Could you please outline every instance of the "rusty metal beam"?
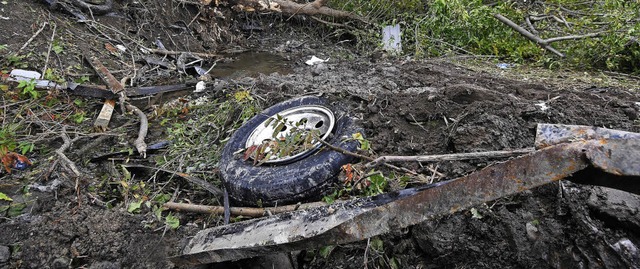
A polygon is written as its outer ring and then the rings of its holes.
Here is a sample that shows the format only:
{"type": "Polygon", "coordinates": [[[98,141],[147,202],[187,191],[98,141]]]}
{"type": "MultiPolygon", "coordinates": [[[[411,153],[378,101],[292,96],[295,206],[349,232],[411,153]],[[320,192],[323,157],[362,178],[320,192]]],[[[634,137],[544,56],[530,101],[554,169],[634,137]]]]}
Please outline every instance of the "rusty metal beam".
{"type": "MultiPolygon", "coordinates": [[[[326,245],[347,243],[357,241],[466,209],[470,207],[566,178],[587,168],[594,168],[592,162],[602,161],[612,156],[611,150],[616,151],[615,156],[633,155],[640,142],[634,141],[631,150],[624,140],[607,140],[601,139],[562,144],[548,147],[530,154],[488,167],[464,177],[419,188],[409,189],[335,204],[310,210],[289,213],[207,229],[199,232],[185,248],[182,255],[172,257],[171,261],[178,265],[193,265],[234,260],[264,255],[271,253],[315,248],[326,245]]],[[[619,176],[614,171],[621,167],[614,167],[603,172],[615,179],[619,176]]],[[[636,159],[627,172],[640,173],[636,159]]],[[[624,177],[639,182],[640,176],[624,177]]]]}

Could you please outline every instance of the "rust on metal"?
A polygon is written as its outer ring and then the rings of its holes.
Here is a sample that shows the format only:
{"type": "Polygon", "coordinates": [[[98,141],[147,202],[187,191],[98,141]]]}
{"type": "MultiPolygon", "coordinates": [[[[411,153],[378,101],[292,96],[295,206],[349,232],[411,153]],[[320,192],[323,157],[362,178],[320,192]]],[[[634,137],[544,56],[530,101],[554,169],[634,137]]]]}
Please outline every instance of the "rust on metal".
{"type": "MultiPolygon", "coordinates": [[[[603,144],[594,140],[589,140],[565,144],[555,145],[508,161],[490,166],[464,177],[418,188],[408,189],[372,197],[362,198],[309,210],[289,213],[207,229],[199,232],[185,248],[183,254],[172,258],[173,262],[179,265],[192,265],[228,261],[280,252],[308,249],[333,244],[340,244],[357,241],[466,209],[470,207],[566,178],[588,168],[594,168],[590,161],[594,158],[606,159],[608,155],[599,155],[590,159],[586,156],[595,151],[601,151],[603,144]]],[[[610,141],[614,146],[603,152],[618,150],[623,144],[610,141]]]]}
{"type": "Polygon", "coordinates": [[[551,124],[538,124],[536,134],[535,143],[535,148],[539,149],[558,144],[563,143],[596,139],[602,139],[606,140],[613,139],[633,139],[640,140],[640,133],[636,133],[589,126],[573,125],[551,124]]]}

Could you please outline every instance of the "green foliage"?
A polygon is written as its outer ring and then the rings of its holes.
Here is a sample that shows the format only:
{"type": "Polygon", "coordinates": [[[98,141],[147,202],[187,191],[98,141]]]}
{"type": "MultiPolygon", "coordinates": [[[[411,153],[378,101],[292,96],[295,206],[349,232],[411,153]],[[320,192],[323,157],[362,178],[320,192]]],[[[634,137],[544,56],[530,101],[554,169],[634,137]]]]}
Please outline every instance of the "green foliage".
{"type": "Polygon", "coordinates": [[[570,0],[524,1],[497,1],[490,4],[481,0],[430,0],[418,1],[412,0],[390,1],[343,0],[330,2],[333,7],[345,9],[372,19],[378,26],[357,32],[360,41],[370,45],[362,47],[367,51],[372,51],[371,46],[380,45],[380,33],[369,29],[380,29],[384,26],[399,23],[402,28],[403,47],[406,53],[421,57],[437,57],[455,54],[485,55],[496,56],[502,61],[518,63],[536,63],[551,68],[564,67],[595,68],[634,73],[640,73],[640,41],[638,37],[640,32],[640,1],[613,0],[590,2],[570,0]],[[552,47],[566,54],[567,58],[561,59],[522,36],[516,31],[493,17],[497,12],[527,29],[525,18],[530,15],[549,16],[532,22],[541,38],[600,33],[599,37],[586,38],[553,42],[552,47]]]}
{"type": "Polygon", "coordinates": [[[33,99],[37,99],[39,96],[38,90],[37,92],[35,88],[36,84],[35,78],[30,80],[24,80],[20,81],[17,87],[17,88],[22,90],[21,94],[26,96],[27,95],[31,97],[33,99]]]}
{"type": "Polygon", "coordinates": [[[52,50],[57,54],[61,54],[64,50],[64,49],[63,45],[62,45],[60,40],[54,40],[54,41],[52,45],[52,50]]]}
{"type": "Polygon", "coordinates": [[[17,144],[14,137],[15,135],[15,130],[13,130],[9,128],[4,128],[0,129],[0,154],[5,154],[11,151],[15,150],[17,144]]]}
{"type": "Polygon", "coordinates": [[[172,229],[176,229],[180,226],[180,222],[179,218],[171,214],[168,214],[165,218],[165,223],[168,227],[172,229]]]}
{"type": "Polygon", "coordinates": [[[14,200],[5,194],[1,192],[0,193],[0,200],[8,201],[12,201],[14,200]]]}

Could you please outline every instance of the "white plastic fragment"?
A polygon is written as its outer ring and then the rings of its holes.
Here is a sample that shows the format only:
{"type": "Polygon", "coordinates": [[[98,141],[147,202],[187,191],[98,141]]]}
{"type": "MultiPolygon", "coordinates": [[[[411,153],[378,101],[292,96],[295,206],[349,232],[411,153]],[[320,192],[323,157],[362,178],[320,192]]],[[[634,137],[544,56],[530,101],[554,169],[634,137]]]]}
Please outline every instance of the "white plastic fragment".
{"type": "Polygon", "coordinates": [[[204,91],[206,87],[206,83],[203,81],[199,81],[195,86],[194,94],[195,93],[199,93],[204,91]]]}
{"type": "Polygon", "coordinates": [[[127,48],[125,46],[121,45],[119,45],[119,44],[115,46],[116,48],[123,52],[126,52],[127,48]]]}
{"type": "Polygon", "coordinates": [[[385,26],[382,31],[383,38],[382,43],[383,41],[383,49],[388,52],[392,52],[399,53],[402,51],[401,36],[401,30],[399,24],[389,26],[385,26]]]}
{"type": "Polygon", "coordinates": [[[29,81],[33,80],[36,84],[35,83],[35,88],[42,89],[57,88],[62,87],[56,83],[52,81],[46,80],[41,80],[42,75],[39,72],[35,71],[19,69],[13,69],[9,75],[9,81],[19,82],[22,81],[29,81]]]}
{"type": "Polygon", "coordinates": [[[328,58],[325,60],[319,58],[315,56],[312,56],[311,59],[306,61],[305,63],[310,66],[312,66],[319,63],[323,63],[329,61],[329,58],[328,58]]]}
{"type": "Polygon", "coordinates": [[[549,110],[549,108],[546,103],[547,102],[542,102],[534,105],[539,107],[541,111],[546,111],[548,108],[549,110]]]}

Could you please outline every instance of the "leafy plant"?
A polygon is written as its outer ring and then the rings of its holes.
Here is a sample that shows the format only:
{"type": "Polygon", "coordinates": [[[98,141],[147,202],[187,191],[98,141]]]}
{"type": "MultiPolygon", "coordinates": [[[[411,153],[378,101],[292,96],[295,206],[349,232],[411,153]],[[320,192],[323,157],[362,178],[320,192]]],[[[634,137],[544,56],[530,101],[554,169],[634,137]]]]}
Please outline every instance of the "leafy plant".
{"type": "Polygon", "coordinates": [[[251,158],[254,160],[254,165],[260,165],[267,161],[277,158],[282,158],[288,156],[293,156],[312,148],[318,143],[317,138],[320,134],[318,130],[309,130],[304,128],[308,120],[302,119],[296,122],[291,121],[279,115],[266,119],[264,128],[270,126],[273,130],[271,139],[263,141],[261,144],[248,147],[245,151],[244,160],[251,158]]]}
{"type": "Polygon", "coordinates": [[[61,40],[54,40],[53,44],[52,45],[52,50],[57,54],[61,54],[64,50],[64,48],[60,41],[61,40]]]}
{"type": "Polygon", "coordinates": [[[165,218],[165,223],[168,227],[172,229],[176,229],[180,226],[180,222],[179,218],[169,213],[165,218]]]}
{"type": "Polygon", "coordinates": [[[38,91],[35,89],[36,83],[35,79],[30,79],[32,80],[23,80],[18,83],[17,88],[22,90],[22,95],[29,95],[32,99],[36,99],[40,96],[39,95],[38,91]]]}
{"type": "Polygon", "coordinates": [[[0,200],[9,201],[10,201],[10,202],[14,200],[5,194],[1,192],[0,193],[0,200]]]}

